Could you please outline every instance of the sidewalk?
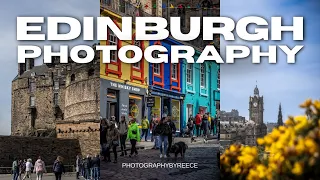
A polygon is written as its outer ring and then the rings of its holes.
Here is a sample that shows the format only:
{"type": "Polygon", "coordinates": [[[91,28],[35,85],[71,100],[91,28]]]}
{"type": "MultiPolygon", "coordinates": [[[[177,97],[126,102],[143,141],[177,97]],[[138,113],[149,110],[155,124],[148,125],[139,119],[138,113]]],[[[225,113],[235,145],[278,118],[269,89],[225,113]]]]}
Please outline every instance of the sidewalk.
{"type": "MultiPolygon", "coordinates": [[[[195,137],[195,142],[190,143],[192,142],[191,141],[190,137],[174,137],[173,144],[181,141],[187,144],[187,145],[194,144],[203,144],[204,142],[204,138],[202,137],[195,137]]],[[[151,142],[151,140],[146,141],[142,140],[141,142],[138,142],[136,147],[139,149],[152,149],[154,145],[154,142],[151,142]]],[[[211,136],[207,139],[209,143],[214,143],[218,144],[220,142],[217,140],[217,136],[215,136],[209,135],[211,136]]],[[[131,148],[131,145],[128,141],[127,144],[126,142],[127,150],[131,148]]]]}

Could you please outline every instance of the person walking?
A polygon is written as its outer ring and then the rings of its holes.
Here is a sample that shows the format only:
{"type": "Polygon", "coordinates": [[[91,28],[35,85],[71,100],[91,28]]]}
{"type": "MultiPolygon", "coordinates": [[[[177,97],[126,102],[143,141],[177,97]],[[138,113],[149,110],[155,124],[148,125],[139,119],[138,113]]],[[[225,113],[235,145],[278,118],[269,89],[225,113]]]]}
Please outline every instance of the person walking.
{"type": "Polygon", "coordinates": [[[149,121],[145,115],[141,123],[142,128],[142,132],[141,139],[142,139],[144,135],[145,137],[145,141],[147,141],[148,132],[149,128],[149,121]]]}
{"type": "Polygon", "coordinates": [[[126,156],[127,155],[126,146],[126,142],[128,129],[128,125],[126,121],[125,116],[121,116],[121,120],[119,124],[119,128],[120,140],[121,153],[120,156],[124,156],[124,155],[126,156]]]}
{"type": "Polygon", "coordinates": [[[152,123],[152,140],[154,141],[154,145],[152,149],[159,149],[159,139],[155,131],[156,128],[158,124],[158,122],[155,118],[152,123]]]}
{"type": "Polygon", "coordinates": [[[215,118],[214,117],[213,122],[211,126],[212,126],[213,131],[213,135],[216,135],[217,133],[217,123],[218,119],[216,115],[215,118]]]}
{"type": "Polygon", "coordinates": [[[44,173],[46,173],[46,169],[44,161],[42,160],[40,156],[39,156],[37,161],[35,163],[34,167],[34,171],[36,174],[37,180],[42,180],[43,174],[44,173]]]}
{"type": "Polygon", "coordinates": [[[208,118],[208,127],[209,127],[208,131],[208,135],[212,134],[211,133],[211,121],[213,121],[210,115],[210,112],[207,112],[206,114],[208,118]]]}
{"type": "Polygon", "coordinates": [[[196,128],[197,136],[198,138],[200,134],[201,137],[201,126],[202,120],[200,112],[197,112],[199,113],[195,116],[196,128]]]}
{"type": "Polygon", "coordinates": [[[203,131],[204,142],[206,143],[208,138],[209,127],[209,123],[207,114],[204,114],[203,117],[202,121],[203,131]]]}
{"type": "Polygon", "coordinates": [[[81,170],[81,163],[82,165],[80,155],[77,155],[76,160],[76,179],[79,179],[80,174],[81,170]]]}
{"type": "Polygon", "coordinates": [[[90,155],[87,155],[86,159],[85,159],[83,164],[84,170],[84,176],[85,180],[87,180],[91,179],[90,171],[91,169],[91,159],[90,155]]]}
{"type": "Polygon", "coordinates": [[[19,163],[17,158],[14,158],[14,160],[12,164],[12,168],[13,180],[18,180],[19,174],[19,163]]]}
{"type": "Polygon", "coordinates": [[[140,142],[140,131],[137,123],[136,122],[136,118],[134,118],[131,120],[131,124],[128,130],[127,139],[129,139],[131,144],[131,152],[129,156],[130,157],[135,153],[136,157],[138,154],[138,152],[136,148],[136,143],[139,142],[140,142]]]}
{"type": "Polygon", "coordinates": [[[171,116],[167,116],[166,120],[168,121],[166,123],[169,125],[170,129],[170,133],[168,135],[168,148],[166,152],[166,156],[169,157],[170,157],[169,153],[171,149],[173,140],[173,138],[175,135],[176,131],[176,127],[174,123],[172,121],[171,116]]]}
{"type": "Polygon", "coordinates": [[[218,138],[218,142],[220,139],[220,116],[217,121],[217,130],[218,138]]]}
{"type": "Polygon", "coordinates": [[[32,173],[33,163],[32,165],[32,160],[29,158],[26,163],[25,177],[24,175],[23,180],[26,180],[24,179],[28,178],[32,179],[31,175],[32,173]]]}
{"type": "Polygon", "coordinates": [[[109,147],[108,155],[107,155],[109,160],[111,159],[110,157],[110,153],[111,149],[112,149],[114,156],[114,163],[117,163],[117,146],[119,146],[119,135],[120,137],[119,131],[116,127],[116,122],[112,120],[112,121],[109,122],[109,126],[107,135],[108,149],[109,147]]]}
{"type": "Polygon", "coordinates": [[[100,178],[100,159],[99,155],[95,155],[97,156],[92,159],[92,163],[91,164],[93,169],[92,178],[94,180],[99,180],[100,178]]]}
{"type": "Polygon", "coordinates": [[[193,120],[189,118],[187,125],[188,130],[190,138],[191,138],[191,144],[194,140],[193,134],[194,128],[193,120]]]}
{"type": "Polygon", "coordinates": [[[60,156],[58,156],[53,165],[53,172],[55,175],[56,180],[61,180],[62,173],[65,173],[65,169],[63,163],[63,158],[60,156]]]}
{"type": "Polygon", "coordinates": [[[167,156],[167,152],[168,138],[169,134],[171,134],[170,126],[166,123],[166,117],[163,117],[160,121],[155,130],[155,132],[159,137],[160,157],[160,158],[164,157],[165,159],[167,156]],[[162,146],[163,143],[163,148],[162,146]]]}
{"type": "Polygon", "coordinates": [[[26,160],[22,161],[23,160],[19,160],[18,167],[19,165],[19,180],[22,180],[22,174],[26,173],[25,172],[25,168],[26,160]]]}
{"type": "Polygon", "coordinates": [[[103,161],[107,161],[107,138],[106,140],[107,132],[107,128],[106,119],[101,119],[100,124],[100,140],[101,154],[103,157],[103,161]]]}

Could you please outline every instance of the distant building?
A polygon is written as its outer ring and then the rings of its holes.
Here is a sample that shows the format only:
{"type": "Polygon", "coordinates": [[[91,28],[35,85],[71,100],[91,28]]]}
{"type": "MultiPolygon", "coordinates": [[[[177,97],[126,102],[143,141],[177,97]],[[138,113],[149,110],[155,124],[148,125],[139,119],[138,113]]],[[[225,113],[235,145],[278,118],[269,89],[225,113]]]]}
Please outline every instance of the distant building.
{"type": "Polygon", "coordinates": [[[265,136],[267,133],[267,127],[265,123],[264,125],[263,118],[263,97],[259,95],[259,91],[257,87],[255,87],[254,92],[254,97],[249,97],[249,114],[250,120],[245,120],[245,118],[239,115],[238,111],[234,109],[230,112],[220,111],[221,118],[220,127],[220,144],[225,147],[227,147],[231,144],[236,143],[252,146],[255,146],[257,138],[265,136]]]}
{"type": "Polygon", "coordinates": [[[271,133],[273,129],[277,127],[278,124],[276,123],[268,123],[266,124],[267,128],[267,133],[271,133]]]}

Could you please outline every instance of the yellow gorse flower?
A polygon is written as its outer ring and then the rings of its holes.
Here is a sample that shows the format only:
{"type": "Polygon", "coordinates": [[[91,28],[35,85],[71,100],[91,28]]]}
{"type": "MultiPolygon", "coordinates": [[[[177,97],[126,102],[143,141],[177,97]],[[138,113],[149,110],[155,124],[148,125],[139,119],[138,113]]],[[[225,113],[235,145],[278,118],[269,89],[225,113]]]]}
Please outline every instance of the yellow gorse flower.
{"type": "Polygon", "coordinates": [[[258,153],[258,147],[253,147],[237,145],[231,145],[220,158],[221,162],[221,173],[228,175],[234,179],[239,179],[244,177],[249,180],[266,180],[279,179],[279,177],[287,179],[292,179],[292,175],[304,177],[316,172],[320,173],[320,167],[316,167],[316,163],[320,161],[320,100],[313,101],[309,99],[302,104],[301,107],[306,108],[306,115],[293,117],[289,117],[284,126],[277,127],[269,134],[262,138],[257,138],[257,144],[264,150],[262,155],[258,153]]]}

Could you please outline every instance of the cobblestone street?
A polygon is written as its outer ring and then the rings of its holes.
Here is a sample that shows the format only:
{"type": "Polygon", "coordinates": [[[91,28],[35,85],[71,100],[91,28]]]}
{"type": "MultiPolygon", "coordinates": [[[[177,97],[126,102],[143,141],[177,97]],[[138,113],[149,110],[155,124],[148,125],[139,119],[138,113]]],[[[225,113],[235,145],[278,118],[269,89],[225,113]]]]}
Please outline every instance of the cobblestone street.
{"type": "Polygon", "coordinates": [[[164,179],[167,180],[182,179],[191,180],[195,179],[208,180],[218,180],[220,176],[219,171],[217,164],[217,159],[216,154],[219,149],[217,144],[210,143],[208,144],[195,144],[189,145],[184,160],[179,155],[176,161],[173,157],[171,157],[175,155],[172,153],[170,158],[160,159],[159,154],[160,154],[159,150],[144,150],[142,149],[138,150],[139,155],[136,157],[118,157],[118,164],[102,162],[101,173],[101,179],[120,180],[128,179],[155,180],[160,180],[164,179]],[[181,162],[192,163],[198,163],[198,168],[194,169],[154,168],[148,168],[143,169],[135,168],[128,168],[122,167],[122,163],[183,163],[181,162]]]}

